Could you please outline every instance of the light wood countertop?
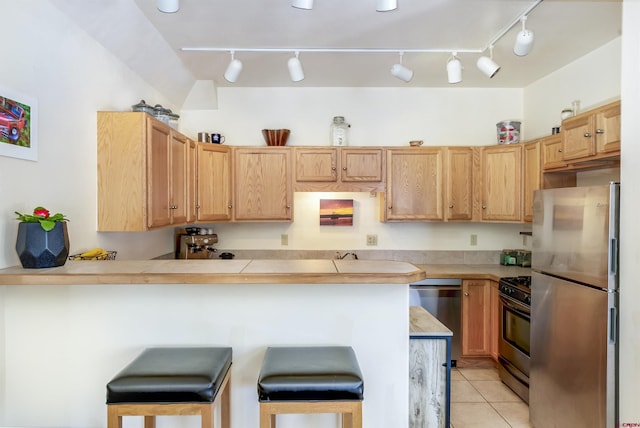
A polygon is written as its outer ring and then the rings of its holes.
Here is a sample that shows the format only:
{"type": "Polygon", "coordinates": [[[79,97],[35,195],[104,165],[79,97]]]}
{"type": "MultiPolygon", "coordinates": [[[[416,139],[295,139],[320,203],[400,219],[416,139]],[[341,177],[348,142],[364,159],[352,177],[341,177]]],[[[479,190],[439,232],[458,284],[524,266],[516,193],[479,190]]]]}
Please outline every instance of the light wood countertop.
{"type": "Polygon", "coordinates": [[[94,284],[292,284],[300,283],[337,284],[408,284],[425,278],[425,272],[411,263],[392,261],[382,261],[330,260],[319,259],[315,260],[150,260],[128,261],[67,261],[64,266],[45,269],[24,269],[18,266],[0,269],[0,285],[71,285],[94,284]]]}
{"type": "Polygon", "coordinates": [[[496,264],[414,264],[418,267],[425,271],[427,278],[450,278],[473,279],[488,279],[496,281],[503,277],[511,277],[523,275],[531,275],[531,269],[517,266],[507,266],[496,264]]]}
{"type": "Polygon", "coordinates": [[[423,308],[419,306],[410,306],[410,337],[448,336],[453,336],[453,332],[431,314],[423,308]]]}

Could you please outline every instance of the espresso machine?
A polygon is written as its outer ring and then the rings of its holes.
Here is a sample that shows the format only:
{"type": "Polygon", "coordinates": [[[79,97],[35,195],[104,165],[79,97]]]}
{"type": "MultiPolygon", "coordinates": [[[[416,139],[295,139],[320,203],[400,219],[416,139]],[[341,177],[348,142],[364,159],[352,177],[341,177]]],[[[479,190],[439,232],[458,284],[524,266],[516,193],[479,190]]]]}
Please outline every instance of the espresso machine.
{"type": "Polygon", "coordinates": [[[217,251],[213,244],[217,244],[218,240],[217,234],[209,233],[209,230],[195,227],[190,227],[179,233],[177,241],[177,247],[176,257],[179,259],[210,259],[214,258],[217,251]]]}

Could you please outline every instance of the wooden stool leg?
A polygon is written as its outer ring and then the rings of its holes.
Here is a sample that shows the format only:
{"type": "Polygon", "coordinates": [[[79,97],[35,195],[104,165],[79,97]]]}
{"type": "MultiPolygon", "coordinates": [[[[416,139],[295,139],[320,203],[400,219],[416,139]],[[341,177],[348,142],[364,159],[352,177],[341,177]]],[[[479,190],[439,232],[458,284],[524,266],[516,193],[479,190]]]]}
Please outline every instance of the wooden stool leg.
{"type": "Polygon", "coordinates": [[[271,406],[266,403],[260,403],[260,428],[275,428],[275,415],[271,415],[271,406]]]}
{"type": "Polygon", "coordinates": [[[112,406],[108,406],[108,420],[107,427],[110,428],[122,428],[122,416],[119,415],[116,408],[112,406]]]}
{"type": "Polygon", "coordinates": [[[352,413],[342,413],[342,428],[352,428],[352,423],[353,417],[352,413]]]}
{"type": "Polygon", "coordinates": [[[224,387],[222,394],[220,403],[221,407],[221,428],[231,428],[231,420],[230,401],[231,379],[229,373],[229,377],[227,383],[224,387]]]}
{"type": "Polygon", "coordinates": [[[351,428],[362,428],[362,402],[358,402],[354,407],[352,415],[352,423],[351,428]]]}
{"type": "Polygon", "coordinates": [[[202,407],[201,415],[201,427],[204,428],[214,428],[213,413],[213,405],[214,403],[210,404],[212,405],[207,405],[202,407]]]}
{"type": "Polygon", "coordinates": [[[144,419],[144,428],[155,428],[156,424],[155,423],[155,416],[145,416],[144,419]]]}

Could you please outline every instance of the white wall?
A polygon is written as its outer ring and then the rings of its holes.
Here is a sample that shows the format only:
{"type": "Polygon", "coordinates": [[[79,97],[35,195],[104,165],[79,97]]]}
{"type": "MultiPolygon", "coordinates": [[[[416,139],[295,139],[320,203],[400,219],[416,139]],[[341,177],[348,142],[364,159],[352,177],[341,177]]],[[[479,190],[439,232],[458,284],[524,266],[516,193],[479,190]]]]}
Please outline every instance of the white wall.
{"type": "Polygon", "coordinates": [[[532,139],[550,135],[552,127],[560,126],[561,121],[560,114],[563,109],[572,107],[572,101],[579,100],[582,111],[595,107],[620,98],[621,50],[621,38],[619,37],[596,50],[524,88],[524,118],[526,116],[527,138],[532,139]]]}

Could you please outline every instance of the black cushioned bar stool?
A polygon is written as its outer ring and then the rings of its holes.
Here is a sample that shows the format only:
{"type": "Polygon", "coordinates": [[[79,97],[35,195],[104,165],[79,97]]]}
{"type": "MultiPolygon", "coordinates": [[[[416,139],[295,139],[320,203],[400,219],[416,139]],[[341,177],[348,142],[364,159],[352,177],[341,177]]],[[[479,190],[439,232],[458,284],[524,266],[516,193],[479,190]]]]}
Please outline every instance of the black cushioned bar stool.
{"type": "Polygon", "coordinates": [[[276,414],[341,413],[343,428],[362,428],[362,420],[363,380],[355,353],[351,347],[269,347],[265,354],[258,381],[258,392],[260,404],[260,428],[276,428],[276,414]]]}
{"type": "Polygon", "coordinates": [[[230,368],[232,361],[232,349],[226,347],[204,348],[147,348],[107,384],[108,428],[122,428],[122,416],[144,416],[144,428],[155,428],[155,417],[163,415],[201,415],[201,428],[214,428],[214,407],[220,407],[221,428],[230,428],[230,368]]]}

